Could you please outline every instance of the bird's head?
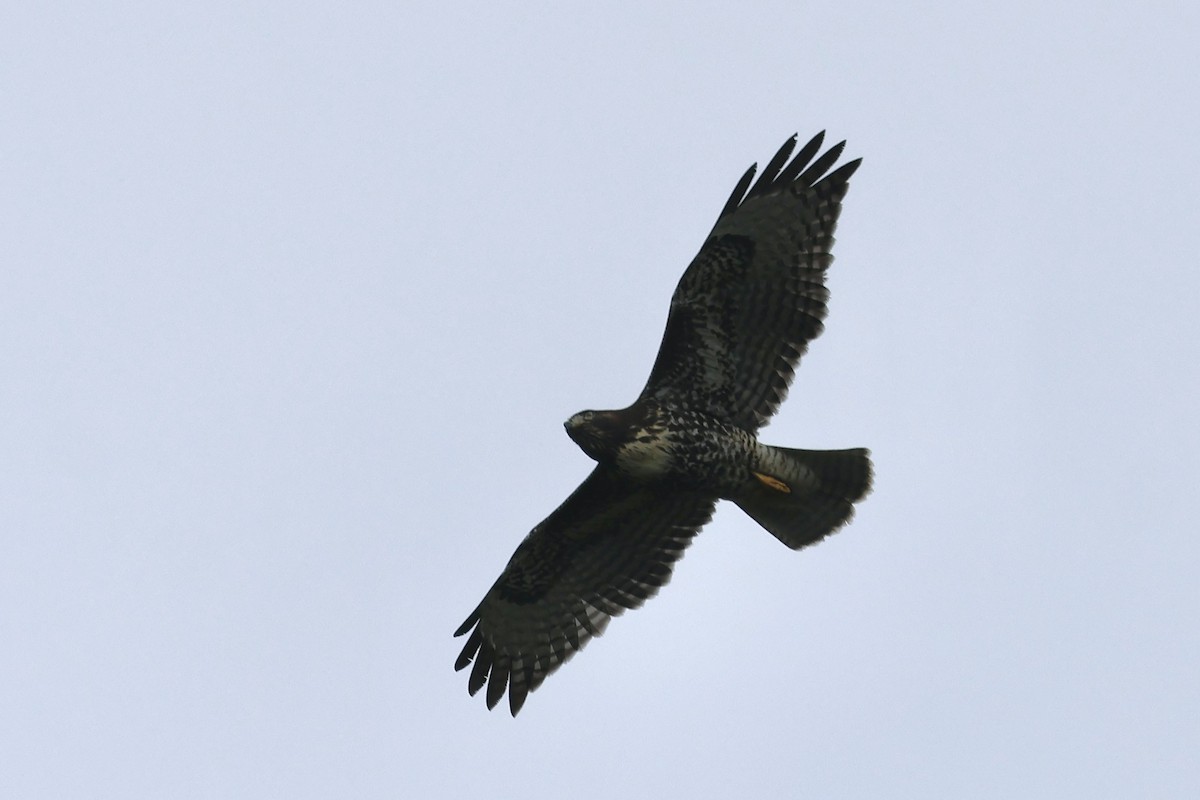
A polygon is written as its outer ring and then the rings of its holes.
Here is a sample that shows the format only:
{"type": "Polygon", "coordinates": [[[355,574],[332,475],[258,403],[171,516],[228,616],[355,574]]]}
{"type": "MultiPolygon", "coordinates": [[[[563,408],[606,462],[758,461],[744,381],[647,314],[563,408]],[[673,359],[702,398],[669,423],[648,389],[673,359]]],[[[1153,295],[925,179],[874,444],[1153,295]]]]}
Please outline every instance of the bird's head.
{"type": "Polygon", "coordinates": [[[600,427],[597,423],[597,411],[585,410],[573,415],[564,423],[564,427],[569,437],[592,458],[599,460],[604,449],[604,437],[600,427]]]}
{"type": "Polygon", "coordinates": [[[627,426],[619,417],[619,412],[586,410],[573,415],[564,424],[565,430],[572,440],[590,457],[601,462],[609,460],[614,456],[617,446],[622,442],[622,434],[627,430],[627,426]]]}

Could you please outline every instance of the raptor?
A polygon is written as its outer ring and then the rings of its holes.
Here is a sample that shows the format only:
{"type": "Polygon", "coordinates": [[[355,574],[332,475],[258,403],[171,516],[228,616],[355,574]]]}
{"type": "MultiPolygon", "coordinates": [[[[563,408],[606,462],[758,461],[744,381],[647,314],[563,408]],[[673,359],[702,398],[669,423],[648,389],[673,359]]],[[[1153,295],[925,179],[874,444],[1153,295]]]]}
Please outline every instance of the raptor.
{"type": "Polygon", "coordinates": [[[740,178],[706,240],[675,288],[661,346],[645,387],[629,408],[577,413],[565,422],[566,432],[597,465],[583,483],[521,542],[497,581],[454,634],[467,637],[455,669],[471,667],[467,687],[472,696],[486,685],[486,705],[492,709],[508,691],[510,712],[516,716],[531,691],[623,611],[638,607],[668,581],[676,561],[711,517],[718,499],[730,500],[788,547],[796,550],[818,541],[847,523],[873,481],[867,449],[824,451],[777,447],[758,442],[757,435],[785,398],[796,367],[809,342],[822,332],[829,294],[825,282],[841,203],[861,160],[850,161],[831,171],[846,143],[840,142],[819,155],[825,135],[821,132],[795,153],[796,137],[789,139],[755,179],[755,165],[740,178]]]}

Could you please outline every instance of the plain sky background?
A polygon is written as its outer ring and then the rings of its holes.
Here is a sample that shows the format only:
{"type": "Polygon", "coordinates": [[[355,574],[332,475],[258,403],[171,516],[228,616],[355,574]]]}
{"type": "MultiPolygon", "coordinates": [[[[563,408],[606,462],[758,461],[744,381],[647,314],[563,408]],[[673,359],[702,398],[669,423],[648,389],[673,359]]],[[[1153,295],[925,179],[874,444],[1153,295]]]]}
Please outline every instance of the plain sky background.
{"type": "Polygon", "coordinates": [[[383,3],[10,3],[0,17],[0,790],[3,798],[652,797],[1200,797],[1200,456],[1200,276],[1200,57],[1196,3],[908,3],[450,4],[383,3]],[[745,167],[822,128],[862,158],[839,225],[830,314],[765,442],[813,448],[872,447],[877,485],[851,526],[819,546],[794,554],[726,503],[679,564],[673,583],[549,679],[515,720],[467,696],[452,632],[491,584],[522,537],[592,468],[560,426],[575,410],[628,404],[648,376],[674,286],[745,167]]]}

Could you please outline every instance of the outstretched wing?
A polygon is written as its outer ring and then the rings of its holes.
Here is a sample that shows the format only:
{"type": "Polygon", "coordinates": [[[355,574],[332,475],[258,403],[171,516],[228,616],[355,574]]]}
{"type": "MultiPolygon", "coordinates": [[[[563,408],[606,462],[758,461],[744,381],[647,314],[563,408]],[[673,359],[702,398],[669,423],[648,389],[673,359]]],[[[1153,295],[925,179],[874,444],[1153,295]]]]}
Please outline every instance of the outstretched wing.
{"type": "Polygon", "coordinates": [[[640,605],[669,580],[674,563],[712,514],[716,498],[698,493],[632,483],[599,465],[563,504],[528,534],[483,600],[454,634],[470,634],[455,666],[457,671],[474,662],[467,687],[472,696],[487,682],[487,707],[494,707],[508,688],[511,713],[515,716],[531,691],[593,636],[601,634],[611,618],[640,605]]]}
{"type": "Polygon", "coordinates": [[[822,332],[828,296],[824,278],[832,259],[833,235],[848,181],[862,160],[854,160],[825,175],[841,154],[845,142],[836,144],[813,162],[824,138],[821,132],[788,162],[797,140],[793,136],[770,161],[753,187],[754,165],[739,181],[702,248],[685,272],[674,293],[663,341],[642,397],[699,409],[753,432],[766,423],[786,395],[795,367],[810,341],[822,332]]]}

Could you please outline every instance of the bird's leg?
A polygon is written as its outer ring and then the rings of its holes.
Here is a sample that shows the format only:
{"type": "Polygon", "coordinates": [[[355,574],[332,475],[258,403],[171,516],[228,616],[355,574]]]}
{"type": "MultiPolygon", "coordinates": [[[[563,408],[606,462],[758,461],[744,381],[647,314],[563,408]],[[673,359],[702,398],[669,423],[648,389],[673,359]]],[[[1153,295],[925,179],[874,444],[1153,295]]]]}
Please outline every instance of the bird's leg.
{"type": "Polygon", "coordinates": [[[790,493],[791,489],[786,483],[772,476],[755,471],[751,471],[755,478],[771,489],[784,493],[790,493]]]}

